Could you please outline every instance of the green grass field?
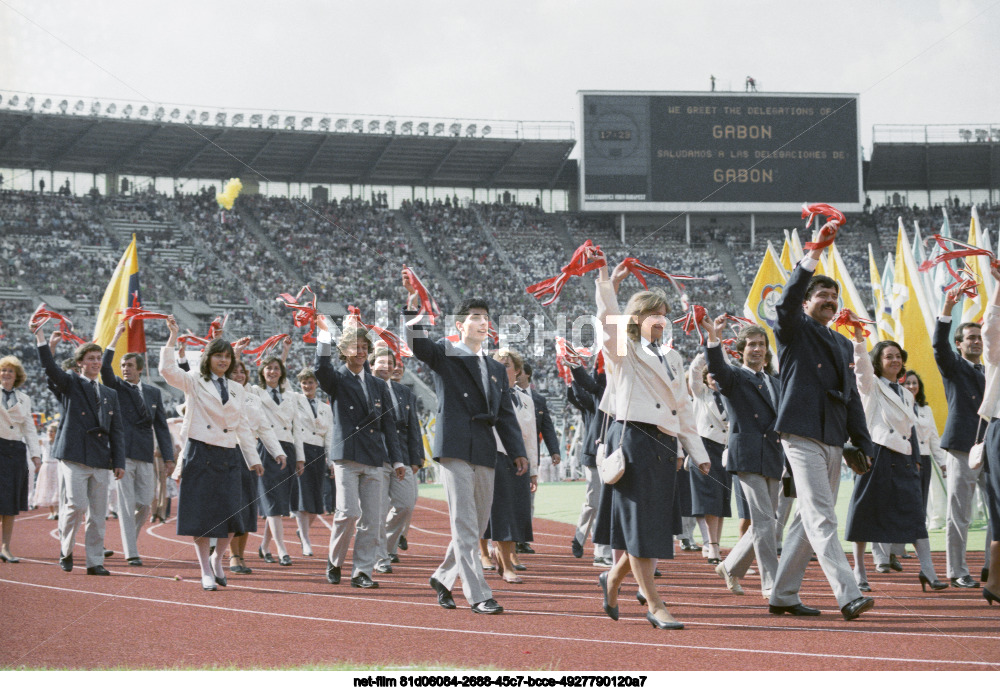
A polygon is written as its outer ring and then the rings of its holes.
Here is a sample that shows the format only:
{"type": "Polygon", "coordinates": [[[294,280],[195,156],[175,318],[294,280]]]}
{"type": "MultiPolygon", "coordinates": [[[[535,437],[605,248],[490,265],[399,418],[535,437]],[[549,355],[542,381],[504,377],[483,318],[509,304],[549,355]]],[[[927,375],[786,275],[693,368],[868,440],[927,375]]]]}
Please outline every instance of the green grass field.
{"type": "MultiPolygon", "coordinates": [[[[570,482],[540,483],[535,503],[535,518],[542,518],[569,524],[575,524],[583,501],[585,485],[582,481],[570,482]]],[[[853,485],[850,480],[842,483],[838,498],[837,514],[841,535],[846,521],[847,511],[853,485]]],[[[734,497],[733,518],[725,521],[721,542],[724,548],[732,547],[738,538],[738,522],[734,497]]],[[[973,523],[970,531],[968,544],[971,551],[981,551],[985,537],[985,518],[973,523]]],[[[444,500],[444,492],[441,485],[420,485],[420,497],[444,500]]],[[[932,551],[945,551],[945,530],[930,531],[929,537],[932,551]]],[[[853,543],[843,542],[845,549],[850,553],[853,543]]],[[[978,562],[973,561],[969,564],[978,573],[978,562]]],[[[695,536],[700,544],[700,533],[696,529],[695,536]]]]}

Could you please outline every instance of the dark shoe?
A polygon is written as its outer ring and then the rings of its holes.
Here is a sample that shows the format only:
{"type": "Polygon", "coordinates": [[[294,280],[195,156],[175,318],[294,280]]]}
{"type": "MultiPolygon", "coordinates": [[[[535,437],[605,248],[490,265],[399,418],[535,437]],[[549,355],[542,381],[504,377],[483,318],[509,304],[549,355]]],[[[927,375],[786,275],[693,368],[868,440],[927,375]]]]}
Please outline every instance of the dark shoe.
{"type": "Polygon", "coordinates": [[[859,617],[861,613],[868,611],[874,607],[874,600],[870,597],[860,597],[845,605],[841,610],[843,616],[846,621],[850,621],[859,617]]]}
{"type": "Polygon", "coordinates": [[[636,598],[639,604],[644,606],[648,603],[646,598],[641,591],[637,591],[636,596],[636,598]]]}
{"type": "Polygon", "coordinates": [[[886,574],[890,572],[890,566],[887,564],[877,564],[875,568],[878,573],[886,574]]]}
{"type": "Polygon", "coordinates": [[[982,592],[984,599],[986,599],[989,605],[992,606],[993,602],[1000,603],[1000,598],[987,589],[983,588],[982,592]]]}
{"type": "Polygon", "coordinates": [[[893,570],[898,572],[902,572],[903,568],[896,555],[890,553],[889,567],[893,570]]]}
{"type": "Polygon", "coordinates": [[[143,565],[142,559],[138,557],[134,557],[127,560],[127,566],[142,567],[143,565]]]}
{"type": "Polygon", "coordinates": [[[603,597],[603,610],[612,620],[617,621],[619,620],[619,608],[616,606],[613,607],[608,604],[608,589],[607,580],[610,572],[604,572],[597,577],[601,588],[603,597]]]}
{"type": "Polygon", "coordinates": [[[535,550],[531,547],[529,543],[525,542],[516,543],[515,552],[521,554],[536,554],[535,550]]]}
{"type": "Polygon", "coordinates": [[[960,588],[976,588],[980,587],[980,583],[972,579],[971,576],[967,575],[959,578],[951,578],[950,582],[953,587],[960,588]]]}
{"type": "Polygon", "coordinates": [[[987,582],[989,578],[989,568],[987,567],[983,567],[981,571],[981,581],[983,582],[987,582]]]}
{"type": "Polygon", "coordinates": [[[398,543],[398,549],[404,551],[408,551],[408,544],[407,540],[405,536],[400,536],[398,543]]]}
{"type": "Polygon", "coordinates": [[[280,566],[292,566],[292,561],[290,555],[286,555],[282,556],[278,562],[280,566]]]}
{"type": "Polygon", "coordinates": [[[913,559],[913,555],[908,553],[905,553],[900,556],[901,559],[913,559]]]}
{"type": "Polygon", "coordinates": [[[334,564],[328,562],[326,577],[328,582],[331,584],[339,584],[341,580],[341,567],[332,565],[334,564]]]}
{"type": "Polygon", "coordinates": [[[391,564],[400,563],[400,562],[399,558],[397,554],[390,554],[389,556],[390,562],[391,564]]]}
{"type": "Polygon", "coordinates": [[[768,608],[770,614],[775,615],[790,614],[794,616],[818,616],[821,614],[820,610],[808,607],[800,603],[791,606],[769,605],[768,608]]]}
{"type": "Polygon", "coordinates": [[[73,559],[72,555],[65,556],[61,555],[59,560],[59,564],[62,570],[66,572],[71,572],[73,569],[73,559]]]}
{"type": "Polygon", "coordinates": [[[860,591],[863,592],[871,592],[871,588],[867,581],[862,581],[857,584],[860,591]]]}
{"type": "Polygon", "coordinates": [[[252,574],[252,569],[246,565],[244,558],[241,556],[239,559],[239,564],[241,571],[239,572],[243,575],[247,575],[252,574]]]}
{"type": "Polygon", "coordinates": [[[654,575],[653,573],[654,578],[662,578],[662,574],[658,569],[654,569],[654,575]]]}
{"type": "Polygon", "coordinates": [[[377,589],[380,585],[371,579],[368,575],[362,572],[351,579],[351,586],[353,587],[365,589],[377,589]]]}
{"type": "Polygon", "coordinates": [[[113,556],[114,552],[115,551],[111,550],[106,549],[103,554],[105,558],[113,556]]]}
{"type": "Polygon", "coordinates": [[[646,612],[646,618],[651,624],[655,628],[666,630],[679,630],[684,628],[683,624],[675,621],[671,622],[658,620],[652,613],[646,612]]]}
{"type": "Polygon", "coordinates": [[[452,592],[436,579],[431,577],[429,581],[430,585],[437,593],[438,602],[441,607],[447,609],[456,609],[456,605],[452,596],[452,592]]]}
{"type": "Polygon", "coordinates": [[[104,576],[109,576],[110,572],[102,565],[92,567],[88,567],[86,570],[87,575],[104,576]]]}
{"type": "Polygon", "coordinates": [[[474,604],[471,609],[473,613],[482,614],[500,614],[504,612],[503,607],[498,604],[494,599],[490,598],[482,602],[474,604]]]}
{"type": "Polygon", "coordinates": [[[226,587],[227,585],[227,579],[224,577],[215,577],[215,583],[219,586],[226,587]]]}
{"type": "Polygon", "coordinates": [[[948,584],[935,579],[932,581],[921,571],[918,576],[923,592],[926,592],[926,588],[929,586],[932,591],[943,590],[948,588],[948,584]]]}
{"type": "Polygon", "coordinates": [[[717,565],[721,563],[721,559],[720,558],[716,558],[712,557],[714,558],[708,558],[706,562],[710,565],[717,565]]]}
{"type": "Polygon", "coordinates": [[[216,550],[216,545],[210,545],[209,550],[209,554],[210,556],[214,554],[216,550]]]}
{"type": "Polygon", "coordinates": [[[582,558],[584,551],[583,545],[574,537],[571,542],[571,552],[574,557],[578,559],[582,558]]]}
{"type": "Polygon", "coordinates": [[[14,563],[19,563],[20,559],[13,556],[9,554],[0,553],[0,561],[7,563],[7,562],[14,563]]]}
{"type": "Polygon", "coordinates": [[[270,552],[264,553],[262,547],[259,547],[258,554],[261,559],[267,563],[277,563],[273,556],[270,552]]]}
{"type": "Polygon", "coordinates": [[[515,571],[525,571],[528,569],[522,564],[515,564],[513,568],[514,568],[515,571]]]}
{"type": "Polygon", "coordinates": [[[780,556],[781,556],[782,552],[782,547],[783,546],[779,545],[776,550],[777,555],[780,556]]]}
{"type": "Polygon", "coordinates": [[[701,549],[701,547],[692,541],[686,538],[681,538],[681,547],[682,551],[696,551],[701,549]]]}
{"type": "Polygon", "coordinates": [[[374,567],[376,572],[382,574],[392,574],[393,572],[391,565],[382,565],[374,567]]]}

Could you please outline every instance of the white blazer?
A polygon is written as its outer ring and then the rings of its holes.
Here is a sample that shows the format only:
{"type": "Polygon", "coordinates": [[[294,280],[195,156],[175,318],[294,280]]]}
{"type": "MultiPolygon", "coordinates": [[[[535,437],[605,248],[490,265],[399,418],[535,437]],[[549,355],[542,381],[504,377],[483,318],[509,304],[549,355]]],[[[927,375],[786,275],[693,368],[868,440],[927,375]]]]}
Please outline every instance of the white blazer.
{"type": "Polygon", "coordinates": [[[870,434],[874,442],[899,453],[908,454],[912,453],[911,436],[913,428],[917,423],[913,395],[901,385],[902,399],[882,378],[875,375],[869,354],[864,343],[854,343],[855,372],[870,434]]]}
{"type": "Polygon", "coordinates": [[[627,337],[625,320],[620,311],[614,289],[610,281],[598,280],[596,294],[599,321],[602,326],[602,348],[604,353],[609,385],[614,391],[614,408],[617,420],[639,422],[655,425],[664,433],[675,437],[698,465],[711,463],[697,429],[693,408],[688,394],[682,357],[676,351],[661,346],[660,353],[664,358],[665,364],[627,337]]]}
{"type": "Polygon", "coordinates": [[[174,347],[165,346],[161,349],[159,371],[166,382],[186,395],[185,413],[180,435],[185,440],[195,439],[211,445],[226,448],[240,447],[249,468],[261,464],[245,412],[248,394],[242,386],[229,384],[227,404],[223,405],[218,388],[212,380],[205,381],[199,371],[184,372],[177,365],[174,347]]]}
{"type": "Polygon", "coordinates": [[[258,398],[264,418],[270,425],[279,441],[293,444],[296,455],[296,462],[304,462],[304,454],[301,441],[298,432],[298,405],[295,399],[296,393],[288,390],[281,391],[281,405],[275,403],[268,390],[255,385],[251,389],[258,398]]]}
{"type": "Polygon", "coordinates": [[[264,414],[260,399],[254,395],[246,395],[246,405],[244,411],[250,430],[263,445],[268,452],[274,458],[285,454],[278,438],[264,414]]]}
{"type": "Polygon", "coordinates": [[[297,423],[298,436],[302,444],[308,444],[328,449],[331,439],[331,434],[333,423],[332,407],[318,398],[315,398],[317,413],[315,418],[308,399],[304,394],[298,393],[292,394],[298,406],[297,423]]]}
{"type": "Polygon", "coordinates": [[[946,466],[946,456],[940,445],[940,441],[932,409],[928,404],[924,406],[917,406],[917,432],[921,456],[929,456],[941,467],[946,466]]]}
{"type": "Polygon", "coordinates": [[[729,424],[726,410],[719,411],[713,391],[703,382],[702,371],[706,363],[705,355],[700,350],[692,361],[688,371],[689,383],[693,397],[693,406],[698,433],[703,437],[723,445],[728,444],[728,434],[729,424]]]}
{"type": "MultiPolygon", "coordinates": [[[[521,430],[522,439],[524,444],[529,465],[528,476],[537,476],[539,467],[538,450],[538,436],[534,404],[530,395],[512,388],[510,390],[515,392],[520,401],[520,405],[515,407],[514,411],[521,430]]],[[[508,455],[497,433],[494,429],[498,452],[508,455]]]]}
{"type": "Polygon", "coordinates": [[[22,441],[26,444],[29,458],[41,458],[41,453],[38,436],[31,411],[31,399],[29,395],[16,389],[14,393],[16,402],[8,409],[3,405],[3,397],[0,393],[0,438],[13,441],[22,441]]]}
{"type": "Polygon", "coordinates": [[[988,422],[995,417],[1000,417],[1000,306],[990,302],[985,311],[982,332],[984,347],[983,358],[985,362],[985,373],[986,381],[983,401],[978,411],[980,416],[988,422]]]}

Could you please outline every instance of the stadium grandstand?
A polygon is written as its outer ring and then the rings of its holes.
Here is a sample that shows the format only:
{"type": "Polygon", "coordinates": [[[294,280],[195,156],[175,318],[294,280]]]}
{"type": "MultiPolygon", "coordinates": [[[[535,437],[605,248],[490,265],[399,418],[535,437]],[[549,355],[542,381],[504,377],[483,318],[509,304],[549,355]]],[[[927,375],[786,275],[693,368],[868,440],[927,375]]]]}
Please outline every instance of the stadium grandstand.
{"type": "MultiPolygon", "coordinates": [[[[613,258],[631,255],[666,271],[706,279],[688,284],[692,298],[712,313],[740,313],[768,241],[780,250],[785,230],[802,224],[791,214],[756,214],[752,234],[748,216],[704,213],[686,226],[680,216],[578,212],[579,174],[573,124],[289,113],[233,112],[194,107],[109,104],[94,100],[3,94],[0,100],[0,350],[17,354],[30,369],[27,387],[38,411],[54,415],[57,403],[45,389],[27,320],[40,302],[72,318],[77,333],[89,337],[108,279],[133,234],[138,237],[143,307],[176,314],[182,327],[204,335],[212,318],[228,313],[227,333],[261,339],[291,329],[290,312],[274,298],[309,284],[315,291],[322,311],[340,318],[354,304],[367,320],[390,323],[405,299],[399,278],[402,263],[417,270],[445,313],[467,295],[484,291],[496,315],[518,315],[546,333],[593,311],[593,279],[572,279],[557,304],[545,308],[525,292],[525,286],[556,274],[578,245],[590,238],[613,258]],[[240,177],[245,187],[232,211],[221,214],[214,193],[229,177],[240,177]]],[[[868,245],[882,264],[895,246],[897,219],[929,236],[947,217],[952,228],[967,228],[973,203],[995,244],[1000,214],[1000,154],[995,126],[875,127],[871,159],[863,164],[865,211],[851,215],[837,242],[861,293],[869,302],[868,245]]],[[[559,428],[568,440],[574,419],[555,371],[552,337],[525,347],[540,392],[547,396],[559,428]]],[[[145,323],[154,375],[158,348],[168,335],[161,321],[145,323]]],[[[313,349],[297,338],[289,361],[291,370],[312,362],[313,349]]],[[[408,371],[425,401],[433,395],[417,362],[408,371]]],[[[674,328],[675,344],[689,359],[698,342],[674,328]]]]}

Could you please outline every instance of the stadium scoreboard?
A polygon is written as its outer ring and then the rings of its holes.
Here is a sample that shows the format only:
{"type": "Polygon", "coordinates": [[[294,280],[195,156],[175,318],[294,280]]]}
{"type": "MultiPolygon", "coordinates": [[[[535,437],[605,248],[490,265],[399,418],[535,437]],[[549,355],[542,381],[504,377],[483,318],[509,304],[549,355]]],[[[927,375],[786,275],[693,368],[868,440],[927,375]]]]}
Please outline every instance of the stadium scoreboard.
{"type": "Polygon", "coordinates": [[[828,202],[847,212],[861,211],[863,198],[857,94],[771,94],[720,92],[580,92],[583,140],[580,173],[581,210],[588,211],[635,212],[795,212],[806,202],[828,202]]]}

